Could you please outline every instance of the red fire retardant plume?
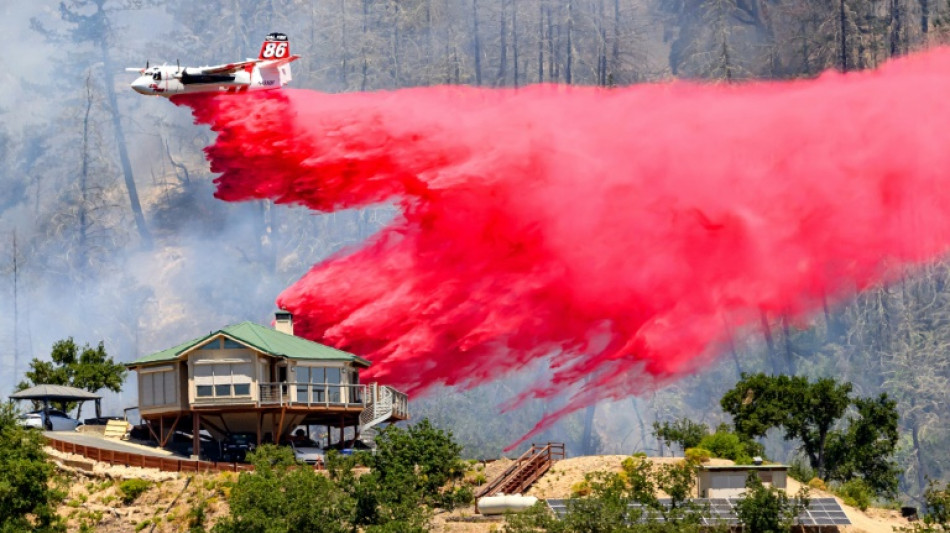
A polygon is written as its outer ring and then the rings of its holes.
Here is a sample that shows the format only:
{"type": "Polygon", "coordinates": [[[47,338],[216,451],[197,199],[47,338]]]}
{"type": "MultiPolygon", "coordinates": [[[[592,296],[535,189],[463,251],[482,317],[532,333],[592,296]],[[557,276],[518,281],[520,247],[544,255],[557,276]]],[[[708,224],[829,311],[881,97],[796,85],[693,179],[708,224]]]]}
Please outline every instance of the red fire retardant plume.
{"type": "Polygon", "coordinates": [[[401,215],[368,242],[324,260],[278,297],[277,304],[295,314],[295,329],[304,336],[364,355],[374,363],[367,376],[416,394],[436,384],[475,386],[548,357],[553,371],[549,379],[522,393],[521,400],[575,391],[571,403],[541,421],[534,431],[593,401],[635,395],[645,383],[660,383],[697,371],[723,348],[729,330],[758,327],[762,314],[803,319],[829,299],[878,283],[897,267],[923,262],[947,252],[950,236],[950,50],[940,49],[889,63],[877,71],[844,75],[828,73],[815,80],[741,85],[655,84],[613,90],[540,86],[509,90],[439,87],[356,94],[327,94],[304,90],[179,98],[175,102],[191,106],[198,123],[209,124],[219,137],[206,149],[222,200],[237,201],[264,198],[325,212],[391,202],[401,207],[401,215]]]}

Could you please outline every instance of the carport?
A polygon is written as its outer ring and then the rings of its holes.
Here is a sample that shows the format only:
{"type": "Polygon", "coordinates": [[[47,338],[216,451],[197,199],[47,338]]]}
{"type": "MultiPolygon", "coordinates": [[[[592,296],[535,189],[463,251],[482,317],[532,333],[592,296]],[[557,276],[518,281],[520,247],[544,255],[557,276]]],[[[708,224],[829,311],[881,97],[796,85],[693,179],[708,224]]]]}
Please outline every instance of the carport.
{"type": "Polygon", "coordinates": [[[10,395],[10,399],[17,400],[29,400],[43,402],[44,410],[48,410],[50,402],[79,402],[80,404],[93,399],[95,402],[96,418],[101,418],[101,396],[96,394],[82,389],[61,385],[41,384],[15,393],[10,395]]]}

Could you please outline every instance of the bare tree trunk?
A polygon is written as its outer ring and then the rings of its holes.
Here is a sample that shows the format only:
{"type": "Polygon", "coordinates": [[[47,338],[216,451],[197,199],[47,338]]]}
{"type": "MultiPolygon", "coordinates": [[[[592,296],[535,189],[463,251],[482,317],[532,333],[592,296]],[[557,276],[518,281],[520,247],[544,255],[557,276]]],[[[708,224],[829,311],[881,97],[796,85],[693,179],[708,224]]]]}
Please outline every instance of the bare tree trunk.
{"type": "Polygon", "coordinates": [[[496,85],[501,86],[505,85],[507,70],[507,8],[509,0],[501,0],[500,9],[500,49],[499,68],[496,81],[496,85]]]}
{"type": "Polygon", "coordinates": [[[475,74],[476,80],[476,85],[481,86],[482,84],[481,59],[481,45],[478,24],[478,0],[472,0],[473,35],[474,57],[475,74]]]}
{"type": "Polygon", "coordinates": [[[400,13],[401,9],[397,1],[394,0],[389,4],[393,11],[391,41],[391,76],[393,80],[394,87],[401,87],[401,72],[399,51],[400,31],[399,33],[400,13]]]}
{"type": "Polygon", "coordinates": [[[900,56],[903,52],[902,40],[903,30],[902,8],[900,0],[890,0],[890,23],[889,46],[890,57],[900,56]]]}
{"type": "Polygon", "coordinates": [[[794,359],[794,352],[791,339],[790,327],[787,313],[782,314],[782,323],[783,337],[785,348],[785,357],[786,371],[788,375],[796,375],[796,367],[794,359]]]}
{"type": "MultiPolygon", "coordinates": [[[[106,35],[101,35],[98,40],[103,63],[103,81],[112,119],[115,139],[119,153],[120,161],[134,219],[144,248],[148,249],[152,247],[152,238],[145,222],[144,216],[138,196],[132,168],[128,154],[116,96],[114,79],[107,37],[106,35]]],[[[107,27],[106,14],[103,8],[103,0],[97,1],[98,9],[96,16],[99,20],[102,28],[107,27]]]]}
{"type": "Polygon", "coordinates": [[[539,1],[538,38],[538,83],[544,83],[544,52],[545,34],[544,30],[545,26],[544,22],[545,4],[545,0],[539,1]]]}
{"type": "Polygon", "coordinates": [[[341,41],[341,79],[345,90],[349,88],[348,83],[347,44],[346,13],[346,0],[340,0],[341,41]]]}
{"type": "Polygon", "coordinates": [[[598,4],[598,15],[597,24],[599,41],[598,52],[597,72],[598,84],[602,87],[607,87],[607,42],[606,37],[605,0],[600,0],[598,4]]]}
{"type": "Polygon", "coordinates": [[[433,43],[432,16],[431,18],[432,0],[426,0],[425,12],[426,22],[426,40],[427,38],[426,55],[425,82],[431,85],[432,81],[432,77],[430,74],[434,54],[433,43]]]}
{"type": "Polygon", "coordinates": [[[519,85],[519,61],[518,38],[518,21],[517,17],[518,9],[516,2],[512,2],[512,45],[513,67],[513,84],[516,89],[519,85]]]}
{"type": "Polygon", "coordinates": [[[581,441],[582,443],[582,453],[585,455],[592,455],[595,453],[594,446],[592,441],[593,423],[596,408],[596,404],[592,404],[586,408],[585,413],[583,433],[581,441]]]}
{"type": "Polygon", "coordinates": [[[929,0],[918,0],[921,13],[921,24],[920,28],[923,39],[926,42],[929,31],[930,21],[930,4],[929,0]]]}
{"type": "Polygon", "coordinates": [[[361,78],[360,91],[367,91],[368,76],[368,29],[369,7],[370,0],[362,0],[362,42],[361,51],[362,57],[361,78]]]}
{"type": "Polygon", "coordinates": [[[93,100],[91,86],[91,73],[87,73],[86,86],[86,107],[83,122],[80,186],[79,225],[78,264],[80,272],[84,272],[87,262],[88,212],[87,199],[89,166],[88,139],[91,108],[93,100]]]}
{"type": "Polygon", "coordinates": [[[761,310],[760,318],[764,336],[766,341],[767,349],[767,356],[772,365],[773,370],[773,374],[777,375],[781,374],[781,370],[778,366],[776,360],[774,343],[766,312],[761,310]]]}
{"type": "Polygon", "coordinates": [[[14,358],[13,365],[13,383],[16,384],[17,376],[19,376],[19,343],[18,339],[19,335],[18,288],[19,277],[18,266],[18,251],[16,230],[14,228],[12,238],[13,262],[13,303],[14,313],[13,322],[14,330],[13,353],[14,358]]]}
{"type": "Polygon", "coordinates": [[[573,0],[568,0],[567,7],[567,42],[565,70],[565,82],[570,85],[572,81],[573,51],[573,0]]]}
{"type": "Polygon", "coordinates": [[[614,0],[614,25],[613,32],[612,55],[612,64],[610,76],[610,85],[616,85],[620,81],[616,79],[621,70],[620,59],[620,5],[619,0],[614,0]]]}
{"type": "Polygon", "coordinates": [[[919,438],[919,428],[916,419],[913,419],[912,423],[911,432],[914,455],[917,465],[916,474],[919,494],[922,494],[926,487],[927,480],[929,477],[926,471],[926,466],[919,438]]]}
{"type": "Polygon", "coordinates": [[[841,72],[846,72],[849,70],[847,48],[847,25],[845,0],[839,0],[839,51],[840,55],[839,60],[839,64],[841,72]]]}

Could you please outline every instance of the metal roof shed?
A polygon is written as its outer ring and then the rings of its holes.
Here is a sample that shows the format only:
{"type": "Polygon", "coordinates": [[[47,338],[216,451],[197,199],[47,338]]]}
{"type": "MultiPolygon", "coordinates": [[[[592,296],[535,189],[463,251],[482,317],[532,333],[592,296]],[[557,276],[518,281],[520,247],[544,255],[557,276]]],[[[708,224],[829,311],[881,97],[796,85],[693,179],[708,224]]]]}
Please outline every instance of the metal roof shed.
{"type": "Polygon", "coordinates": [[[19,400],[30,400],[43,402],[44,408],[48,408],[49,402],[83,402],[91,400],[95,400],[96,410],[96,416],[101,418],[101,396],[91,392],[82,389],[61,385],[41,384],[23,390],[10,395],[10,399],[19,400]]]}

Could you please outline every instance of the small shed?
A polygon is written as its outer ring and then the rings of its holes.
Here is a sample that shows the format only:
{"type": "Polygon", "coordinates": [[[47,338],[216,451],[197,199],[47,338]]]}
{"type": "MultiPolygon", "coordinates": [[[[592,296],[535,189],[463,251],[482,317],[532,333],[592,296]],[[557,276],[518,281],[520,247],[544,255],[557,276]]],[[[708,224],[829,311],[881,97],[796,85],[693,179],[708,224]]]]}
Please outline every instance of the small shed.
{"type": "Polygon", "coordinates": [[[787,474],[788,466],[775,464],[773,465],[741,465],[713,466],[703,465],[699,467],[697,483],[698,494],[699,498],[732,498],[740,496],[746,492],[746,482],[750,472],[755,472],[765,486],[785,490],[787,486],[787,474]]]}

